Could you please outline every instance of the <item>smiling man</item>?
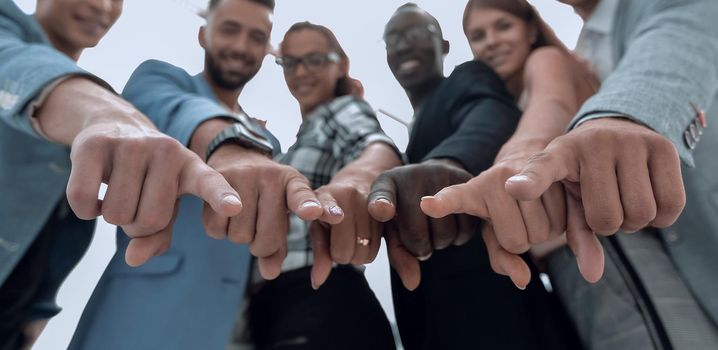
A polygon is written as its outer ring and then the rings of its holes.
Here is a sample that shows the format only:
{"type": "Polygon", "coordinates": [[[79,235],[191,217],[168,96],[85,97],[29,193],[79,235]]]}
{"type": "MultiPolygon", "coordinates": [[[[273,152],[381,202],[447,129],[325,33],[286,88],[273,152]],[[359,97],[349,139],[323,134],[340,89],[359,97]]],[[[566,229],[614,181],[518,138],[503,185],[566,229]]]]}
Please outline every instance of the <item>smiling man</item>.
{"type": "Polygon", "coordinates": [[[499,76],[483,63],[473,61],[457,66],[449,77],[443,77],[443,61],[450,48],[435,17],[410,2],[399,8],[386,25],[384,34],[389,68],[406,93],[414,109],[414,119],[406,154],[410,164],[385,172],[375,181],[370,199],[370,211],[377,220],[386,221],[388,253],[393,268],[392,283],[395,310],[402,341],[406,349],[456,349],[479,348],[524,349],[561,349],[566,345],[556,331],[562,327],[542,286],[534,280],[524,292],[516,290],[510,282],[493,277],[485,247],[477,235],[478,223],[465,216],[453,216],[437,220],[425,216],[419,208],[420,198],[451,184],[461,183],[491,166],[498,151],[517,126],[520,114],[499,76]]]}
{"type": "Polygon", "coordinates": [[[194,198],[181,198],[173,235],[164,235],[141,241],[144,250],[126,262],[119,253],[124,246],[133,246],[139,239],[130,240],[122,231],[118,232],[118,250],[108,266],[87,306],[70,347],[76,349],[220,349],[225,345],[245,291],[251,254],[258,257],[259,272],[267,279],[276,278],[287,252],[288,211],[306,220],[318,219],[323,213],[321,205],[309,186],[307,179],[294,169],[274,162],[270,156],[279,150],[279,143],[260,123],[244,114],[237,101],[244,87],[258,72],[269,47],[274,0],[211,0],[206,13],[206,24],[199,29],[198,40],[205,53],[205,70],[194,76],[168,63],[151,60],[140,65],[127,83],[122,95],[146,114],[163,130],[193,151],[221,174],[239,192],[243,208],[239,215],[227,218],[205,209],[206,232],[202,225],[202,203],[194,198]],[[131,268],[126,264],[137,265],[148,261],[140,268],[131,268]]]}

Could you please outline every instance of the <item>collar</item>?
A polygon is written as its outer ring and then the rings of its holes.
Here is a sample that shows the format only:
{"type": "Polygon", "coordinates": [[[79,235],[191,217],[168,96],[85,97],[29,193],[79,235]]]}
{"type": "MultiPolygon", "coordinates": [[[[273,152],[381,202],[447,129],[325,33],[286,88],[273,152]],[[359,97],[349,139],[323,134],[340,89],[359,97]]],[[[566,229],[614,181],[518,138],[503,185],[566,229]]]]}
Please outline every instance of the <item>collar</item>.
{"type": "Polygon", "coordinates": [[[599,0],[597,5],[592,14],[584,25],[584,29],[603,34],[610,34],[613,30],[616,13],[620,4],[620,0],[599,0]]]}

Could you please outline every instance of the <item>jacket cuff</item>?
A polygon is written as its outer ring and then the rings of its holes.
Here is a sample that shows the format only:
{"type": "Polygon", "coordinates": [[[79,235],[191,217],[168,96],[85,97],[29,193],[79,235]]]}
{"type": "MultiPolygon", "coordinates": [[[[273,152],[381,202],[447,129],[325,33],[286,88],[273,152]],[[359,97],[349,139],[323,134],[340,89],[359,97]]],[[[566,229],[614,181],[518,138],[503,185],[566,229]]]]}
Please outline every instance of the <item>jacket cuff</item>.
{"type": "Polygon", "coordinates": [[[668,111],[657,110],[658,106],[653,107],[637,106],[635,101],[629,101],[617,96],[600,97],[594,95],[581,109],[569,125],[568,130],[572,130],[584,122],[595,119],[611,117],[629,119],[646,127],[669,139],[675,146],[683,163],[690,167],[695,167],[692,151],[685,142],[683,136],[684,132],[695,117],[690,103],[686,103],[684,108],[674,106],[668,111]],[[661,118],[662,115],[674,116],[670,118],[661,118]]]}

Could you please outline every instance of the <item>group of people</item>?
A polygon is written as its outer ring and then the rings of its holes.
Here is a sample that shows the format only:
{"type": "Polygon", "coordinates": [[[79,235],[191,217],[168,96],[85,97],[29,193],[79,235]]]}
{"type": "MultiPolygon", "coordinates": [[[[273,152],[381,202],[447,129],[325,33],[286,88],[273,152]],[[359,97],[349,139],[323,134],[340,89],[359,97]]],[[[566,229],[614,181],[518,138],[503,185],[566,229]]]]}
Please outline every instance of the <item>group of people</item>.
{"type": "Polygon", "coordinates": [[[718,93],[718,3],[713,0],[565,0],[585,21],[575,53],[567,49],[526,0],[469,0],[461,22],[474,58],[444,75],[443,61],[450,47],[436,18],[412,2],[399,6],[383,29],[387,64],[415,110],[407,149],[402,153],[382,129],[359,81],[349,76],[349,58],[330,28],[309,22],[295,23],[285,34],[275,56],[291,95],[299,102],[301,122],[295,143],[284,152],[264,123],[242,111],[240,94],[269,52],[274,0],[210,0],[197,38],[205,54],[204,70],[196,76],[161,60],[145,61],[135,70],[120,96],[101,79],[76,64],[84,49],[96,46],[122,13],[123,0],[38,0],[35,15],[25,15],[11,0],[0,0],[0,224],[0,350],[29,348],[50,318],[61,310],[54,300],[60,285],[88,248],[98,215],[117,226],[117,250],[96,287],[73,337],[70,349],[396,349],[390,323],[363,275],[363,266],[376,259],[383,237],[389,257],[394,305],[401,343],[405,349],[718,349],[718,189],[715,128],[708,128],[718,93]],[[541,271],[551,278],[551,291],[538,278],[541,271]],[[108,184],[104,198],[97,200],[100,184],[108,184]]]}

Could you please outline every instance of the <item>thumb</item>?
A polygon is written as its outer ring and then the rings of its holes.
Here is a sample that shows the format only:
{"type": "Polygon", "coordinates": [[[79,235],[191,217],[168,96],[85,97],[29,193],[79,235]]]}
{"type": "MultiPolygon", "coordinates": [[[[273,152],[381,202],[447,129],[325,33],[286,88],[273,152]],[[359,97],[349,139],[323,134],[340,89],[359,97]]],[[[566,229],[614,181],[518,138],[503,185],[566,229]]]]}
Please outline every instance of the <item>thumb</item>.
{"type": "Polygon", "coordinates": [[[467,214],[484,219],[489,219],[489,214],[482,194],[487,192],[478,191],[477,189],[483,187],[479,184],[484,178],[477,177],[465,184],[453,185],[443,189],[433,196],[426,196],[422,198],[420,203],[421,209],[427,216],[434,218],[441,218],[451,214],[467,214]]]}
{"type": "Polygon", "coordinates": [[[323,214],[324,210],[319,200],[311,188],[307,179],[297,172],[289,176],[286,185],[286,200],[290,210],[299,217],[304,220],[315,220],[320,218],[323,214]]]}
{"type": "Polygon", "coordinates": [[[371,191],[368,197],[368,211],[371,217],[377,221],[382,222],[386,222],[395,217],[397,200],[396,199],[397,187],[392,177],[385,173],[378,176],[372,184],[371,191]]]}

